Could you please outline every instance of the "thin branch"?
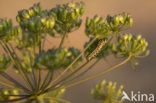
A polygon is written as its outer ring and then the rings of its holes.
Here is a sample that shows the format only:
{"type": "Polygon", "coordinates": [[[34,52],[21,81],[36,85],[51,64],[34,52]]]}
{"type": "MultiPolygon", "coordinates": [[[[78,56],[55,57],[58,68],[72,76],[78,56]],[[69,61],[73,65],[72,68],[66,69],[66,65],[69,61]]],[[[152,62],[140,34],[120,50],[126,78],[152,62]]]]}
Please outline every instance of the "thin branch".
{"type": "Polygon", "coordinates": [[[15,84],[13,85],[15,85],[27,92],[27,91],[30,92],[30,90],[25,87],[14,79],[6,73],[0,73],[1,77],[2,76],[13,83],[15,84]]]}
{"type": "Polygon", "coordinates": [[[47,87],[48,89],[46,90],[49,90],[57,86],[58,85],[59,85],[63,82],[70,78],[71,77],[85,66],[90,62],[87,62],[85,63],[73,72],[69,75],[65,77],[65,78],[61,80],[57,83],[51,86],[52,87],[47,87]]]}
{"type": "Polygon", "coordinates": [[[120,63],[108,69],[103,72],[101,72],[95,75],[89,77],[85,79],[81,80],[77,82],[75,82],[71,84],[64,87],[62,88],[68,88],[82,83],[88,81],[88,80],[93,79],[100,76],[113,70],[128,62],[131,58],[131,57],[130,55],[127,59],[120,63]]]}
{"type": "Polygon", "coordinates": [[[75,71],[72,73],[70,75],[64,78],[63,80],[60,81],[56,84],[47,89],[47,91],[50,91],[53,90],[54,87],[56,87],[57,85],[59,85],[59,87],[62,87],[64,85],[78,78],[86,73],[85,73],[88,72],[93,67],[100,61],[100,59],[96,60],[91,66],[89,66],[89,68],[83,72],[78,75],[70,80],[71,80],[65,81],[65,80],[69,79],[71,77],[76,73],[81,70],[82,68],[88,64],[88,62],[85,63],[75,71]],[[63,81],[64,83],[62,83],[63,81]],[[64,82],[65,81],[65,82],[64,82]],[[62,83],[62,84],[61,83],[62,83]]]}
{"type": "Polygon", "coordinates": [[[97,59],[90,67],[81,73],[77,75],[77,76],[66,82],[67,83],[71,81],[78,79],[77,78],[81,77],[85,74],[97,64],[100,60],[101,59],[97,59]]]}
{"type": "Polygon", "coordinates": [[[63,34],[63,36],[60,43],[59,48],[61,48],[64,42],[66,35],[67,35],[66,32],[63,34]]]}
{"type": "Polygon", "coordinates": [[[53,70],[50,74],[49,80],[47,82],[43,87],[42,90],[45,90],[50,84],[53,78],[53,70]]]}
{"type": "MultiPolygon", "coordinates": [[[[17,67],[22,68],[20,69],[19,69],[21,74],[24,79],[32,89],[33,91],[33,87],[30,81],[26,72],[20,63],[20,61],[17,56],[13,48],[12,49],[12,45],[11,48],[13,52],[16,57],[16,58],[13,56],[11,51],[8,46],[5,42],[3,42],[5,43],[1,42],[4,50],[10,55],[11,59],[17,67]],[[3,44],[4,44],[4,45],[3,46],[3,44]],[[6,47],[6,48],[5,49],[5,47],[6,47]]],[[[11,45],[11,44],[10,43],[10,45],[11,45]]]]}
{"type": "Polygon", "coordinates": [[[48,97],[44,97],[44,99],[52,100],[61,102],[66,103],[71,103],[68,101],[60,98],[48,97]]]}
{"type": "Polygon", "coordinates": [[[42,84],[40,89],[42,90],[48,80],[49,77],[51,72],[48,72],[42,84]]]}
{"type": "Polygon", "coordinates": [[[0,81],[0,85],[1,85],[11,88],[17,88],[12,85],[1,81],[0,81]]]}

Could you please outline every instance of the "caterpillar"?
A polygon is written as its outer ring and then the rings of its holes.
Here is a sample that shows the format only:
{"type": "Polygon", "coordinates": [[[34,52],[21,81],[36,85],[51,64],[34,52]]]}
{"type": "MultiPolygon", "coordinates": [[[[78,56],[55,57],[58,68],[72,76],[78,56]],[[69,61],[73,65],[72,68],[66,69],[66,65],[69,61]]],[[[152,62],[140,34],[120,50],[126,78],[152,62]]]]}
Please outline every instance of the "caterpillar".
{"type": "Polygon", "coordinates": [[[97,47],[93,50],[94,51],[87,56],[87,60],[89,61],[96,56],[97,56],[97,54],[101,51],[102,47],[106,44],[106,39],[103,39],[99,40],[97,47]]]}

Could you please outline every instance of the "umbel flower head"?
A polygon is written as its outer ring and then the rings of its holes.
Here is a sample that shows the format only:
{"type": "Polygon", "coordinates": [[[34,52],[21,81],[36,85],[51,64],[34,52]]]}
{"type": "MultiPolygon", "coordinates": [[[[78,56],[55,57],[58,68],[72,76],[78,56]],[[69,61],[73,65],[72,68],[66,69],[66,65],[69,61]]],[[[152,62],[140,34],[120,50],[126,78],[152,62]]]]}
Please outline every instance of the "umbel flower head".
{"type": "Polygon", "coordinates": [[[116,32],[120,32],[122,28],[123,30],[123,27],[128,26],[130,26],[130,28],[133,24],[133,19],[130,14],[126,13],[122,13],[114,16],[112,16],[108,15],[106,19],[107,19],[108,26],[111,31],[116,32]]]}
{"type": "Polygon", "coordinates": [[[30,8],[27,10],[26,9],[19,11],[17,17],[16,16],[17,23],[18,21],[21,27],[24,32],[39,33],[47,33],[52,34],[52,36],[54,35],[52,31],[53,27],[54,27],[55,21],[53,16],[48,13],[50,12],[46,10],[42,10],[42,8],[40,4],[41,3],[36,3],[38,4],[35,4],[30,8]]]}
{"type": "Polygon", "coordinates": [[[91,90],[91,94],[93,95],[94,99],[100,100],[104,102],[102,103],[123,103],[123,99],[122,101],[121,98],[123,96],[122,89],[123,91],[123,86],[121,85],[118,89],[116,85],[117,85],[116,81],[115,83],[111,82],[108,82],[108,85],[104,79],[101,83],[97,84],[96,84],[95,88],[91,90]]]}
{"type": "Polygon", "coordinates": [[[68,32],[66,33],[73,31],[73,29],[75,29],[79,28],[82,22],[81,17],[83,14],[85,10],[85,6],[83,2],[81,2],[71,3],[73,2],[61,5],[57,5],[57,7],[52,9],[51,10],[52,15],[54,15],[56,22],[55,29],[57,33],[62,34],[65,32],[68,32]]]}
{"type": "Polygon", "coordinates": [[[103,17],[101,17],[97,16],[97,15],[92,18],[93,19],[87,18],[86,21],[86,27],[85,31],[87,36],[92,36],[100,38],[107,38],[108,34],[115,33],[117,33],[121,31],[124,27],[129,26],[131,27],[133,23],[133,19],[132,18],[129,14],[125,13],[123,13],[113,16],[108,15],[105,20],[103,17]]]}
{"type": "Polygon", "coordinates": [[[108,34],[112,31],[109,31],[109,28],[107,26],[107,21],[103,18],[96,15],[96,17],[95,15],[92,19],[88,18],[86,20],[86,27],[85,32],[87,36],[91,36],[89,35],[95,36],[100,35],[104,37],[105,37],[107,33],[108,34]]]}
{"type": "Polygon", "coordinates": [[[2,40],[11,41],[9,40],[14,40],[21,32],[21,31],[20,27],[15,26],[17,27],[13,27],[12,20],[10,19],[0,19],[0,39],[2,40]]]}
{"type": "Polygon", "coordinates": [[[144,52],[146,57],[149,53],[149,50],[147,50],[148,44],[148,43],[145,39],[144,37],[143,39],[141,35],[136,36],[131,34],[124,34],[126,35],[119,36],[118,40],[118,44],[116,47],[114,44],[113,49],[115,50],[116,48],[116,53],[117,53],[124,56],[125,57],[131,56],[135,58],[139,57],[144,55],[144,52]]]}
{"type": "MultiPolygon", "coordinates": [[[[36,61],[37,59],[36,65],[38,68],[42,68],[45,67],[50,70],[55,70],[53,69],[57,70],[55,69],[65,68],[80,54],[80,50],[73,48],[67,48],[69,49],[65,48],[53,48],[53,49],[46,51],[48,52],[43,51],[40,55],[37,56],[36,61]]],[[[82,58],[80,58],[72,67],[78,66],[77,65],[81,60],[82,62],[82,58]]]]}

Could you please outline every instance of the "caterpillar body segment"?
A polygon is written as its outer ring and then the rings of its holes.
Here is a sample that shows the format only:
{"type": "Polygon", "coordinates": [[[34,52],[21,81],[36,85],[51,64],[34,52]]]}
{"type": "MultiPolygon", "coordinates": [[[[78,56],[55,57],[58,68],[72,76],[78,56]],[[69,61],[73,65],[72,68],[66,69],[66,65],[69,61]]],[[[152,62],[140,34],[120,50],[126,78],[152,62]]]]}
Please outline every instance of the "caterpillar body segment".
{"type": "Polygon", "coordinates": [[[106,43],[106,39],[103,39],[99,40],[99,42],[96,48],[95,47],[95,51],[94,49],[93,52],[88,55],[87,60],[89,61],[96,56],[97,56],[97,54],[101,51],[103,47],[106,43]]]}

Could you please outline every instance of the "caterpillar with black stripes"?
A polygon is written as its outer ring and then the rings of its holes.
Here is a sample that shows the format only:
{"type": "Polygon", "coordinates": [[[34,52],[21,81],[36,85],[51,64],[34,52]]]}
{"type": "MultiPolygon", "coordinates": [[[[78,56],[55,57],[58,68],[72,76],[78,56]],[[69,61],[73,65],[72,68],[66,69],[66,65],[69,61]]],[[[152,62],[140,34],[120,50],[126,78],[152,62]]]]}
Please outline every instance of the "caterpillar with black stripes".
{"type": "Polygon", "coordinates": [[[96,56],[97,56],[97,54],[101,51],[102,47],[106,44],[106,39],[103,39],[99,40],[97,47],[93,50],[94,51],[87,56],[87,60],[89,61],[96,56]]]}

